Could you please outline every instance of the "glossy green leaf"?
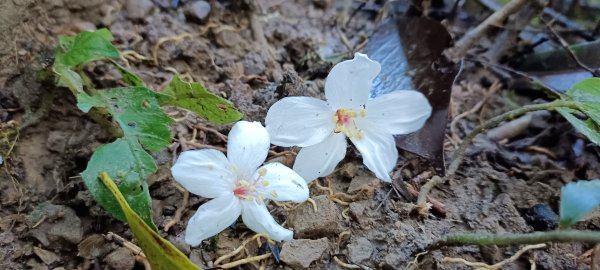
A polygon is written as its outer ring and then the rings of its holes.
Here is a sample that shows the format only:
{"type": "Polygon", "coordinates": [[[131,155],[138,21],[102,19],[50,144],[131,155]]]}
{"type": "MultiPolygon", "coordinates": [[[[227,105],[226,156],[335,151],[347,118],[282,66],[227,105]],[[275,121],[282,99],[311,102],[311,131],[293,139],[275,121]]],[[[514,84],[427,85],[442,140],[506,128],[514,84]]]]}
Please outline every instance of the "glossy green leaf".
{"type": "Polygon", "coordinates": [[[100,29],[94,32],[82,32],[74,37],[63,37],[59,38],[59,45],[56,51],[55,59],[55,63],[61,65],[72,68],[87,62],[103,59],[120,59],[120,52],[114,46],[111,42],[113,38],[112,34],[106,29],[100,29]]]}
{"type": "Polygon", "coordinates": [[[589,181],[579,181],[570,183],[563,187],[561,191],[560,212],[560,227],[564,229],[569,227],[585,217],[599,206],[600,206],[600,180],[591,180],[589,181]]]}
{"type": "Polygon", "coordinates": [[[582,81],[574,85],[565,93],[568,99],[571,100],[576,101],[581,103],[580,107],[583,112],[591,118],[598,124],[600,124],[600,78],[591,78],[582,81]]]}
{"type": "Polygon", "coordinates": [[[600,131],[598,126],[591,118],[586,120],[582,120],[573,114],[578,112],[571,109],[565,108],[561,108],[556,110],[575,127],[579,132],[583,134],[595,144],[600,145],[600,131]]]}
{"type": "Polygon", "coordinates": [[[584,103],[600,103],[600,78],[591,78],[582,81],[572,86],[565,94],[572,100],[577,101],[584,103]]]}
{"type": "Polygon", "coordinates": [[[182,80],[177,76],[174,76],[171,82],[162,93],[166,96],[159,99],[160,105],[174,106],[183,108],[191,111],[211,122],[221,124],[234,122],[240,120],[243,114],[236,109],[230,102],[222,98],[211,93],[199,83],[189,83],[182,80]]]}
{"type": "Polygon", "coordinates": [[[109,175],[105,172],[101,172],[100,177],[101,182],[98,181],[99,184],[103,183],[116,199],[125,216],[126,220],[130,227],[138,244],[142,249],[150,264],[153,270],[199,270],[200,268],[195,265],[179,250],[173,245],[147,226],[139,216],[129,206],[127,202],[109,175]]]}
{"type": "Polygon", "coordinates": [[[92,107],[105,108],[119,125],[123,131],[125,137],[137,137],[142,145],[147,149],[153,152],[159,151],[170,144],[171,140],[168,124],[172,122],[172,119],[162,111],[156,99],[157,95],[156,93],[144,87],[129,87],[125,88],[115,88],[107,90],[100,90],[94,95],[81,94],[78,98],[78,106],[83,112],[92,107]]]}
{"type": "Polygon", "coordinates": [[[102,171],[106,171],[116,182],[120,191],[136,213],[140,215],[144,222],[149,225],[152,229],[157,230],[152,221],[151,199],[145,178],[153,173],[157,170],[154,160],[142,147],[134,137],[116,139],[113,143],[103,145],[97,148],[90,160],[86,169],[81,175],[86,186],[95,199],[101,206],[120,220],[126,221],[126,218],[113,194],[103,185],[98,180],[98,176],[102,171]]]}

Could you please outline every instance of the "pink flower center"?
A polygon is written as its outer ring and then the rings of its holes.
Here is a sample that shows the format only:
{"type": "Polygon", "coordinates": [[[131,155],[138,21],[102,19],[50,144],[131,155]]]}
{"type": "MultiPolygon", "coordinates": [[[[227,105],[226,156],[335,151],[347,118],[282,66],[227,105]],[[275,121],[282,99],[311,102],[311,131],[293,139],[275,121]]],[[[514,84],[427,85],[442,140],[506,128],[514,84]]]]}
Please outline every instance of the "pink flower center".
{"type": "Polygon", "coordinates": [[[236,187],[235,187],[233,192],[235,196],[241,198],[245,198],[249,196],[250,195],[250,191],[248,186],[241,185],[236,187]]]}

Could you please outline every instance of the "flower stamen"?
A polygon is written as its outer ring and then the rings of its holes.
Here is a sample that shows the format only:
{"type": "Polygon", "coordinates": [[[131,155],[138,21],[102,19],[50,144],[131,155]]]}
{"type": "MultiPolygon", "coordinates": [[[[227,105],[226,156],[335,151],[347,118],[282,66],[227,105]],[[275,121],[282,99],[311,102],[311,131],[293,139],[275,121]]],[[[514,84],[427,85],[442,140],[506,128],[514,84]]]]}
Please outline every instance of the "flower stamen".
{"type": "Polygon", "coordinates": [[[360,113],[353,110],[347,109],[338,109],[333,116],[333,120],[336,125],[334,132],[338,133],[342,132],[349,138],[355,137],[359,139],[363,138],[364,136],[363,132],[359,129],[355,121],[357,117],[366,118],[366,110],[362,109],[360,113]]]}

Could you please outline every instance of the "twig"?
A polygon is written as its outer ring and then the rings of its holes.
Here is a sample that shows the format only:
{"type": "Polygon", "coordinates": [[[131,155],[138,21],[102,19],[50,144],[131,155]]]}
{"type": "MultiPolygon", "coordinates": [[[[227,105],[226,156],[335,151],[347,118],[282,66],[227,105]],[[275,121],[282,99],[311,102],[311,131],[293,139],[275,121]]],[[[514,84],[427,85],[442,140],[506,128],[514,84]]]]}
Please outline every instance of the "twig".
{"type": "Polygon", "coordinates": [[[106,240],[113,241],[122,246],[130,250],[133,254],[137,256],[141,256],[145,257],[145,255],[140,247],[139,247],[131,242],[120,236],[112,232],[108,232],[105,236],[106,240]]]}
{"type": "Polygon", "coordinates": [[[232,262],[218,266],[219,268],[226,269],[232,268],[240,265],[250,263],[259,261],[265,259],[269,258],[272,254],[271,252],[265,254],[251,257],[232,262]]]}
{"type": "Polygon", "coordinates": [[[600,232],[596,231],[582,230],[558,230],[552,231],[526,233],[489,234],[467,233],[462,233],[449,235],[444,239],[435,243],[431,247],[432,249],[444,246],[459,245],[478,245],[482,246],[491,245],[496,245],[500,246],[524,244],[537,244],[551,242],[557,242],[561,243],[572,242],[600,243],[600,232]]]}
{"type": "Polygon", "coordinates": [[[450,125],[450,129],[452,134],[453,139],[458,142],[462,141],[458,137],[457,124],[459,120],[465,117],[478,111],[489,99],[492,96],[503,86],[499,81],[495,81],[490,87],[486,94],[484,95],[483,99],[478,102],[473,108],[458,115],[453,119],[450,125]]]}
{"type": "Polygon", "coordinates": [[[595,77],[600,77],[600,71],[592,68],[583,63],[577,56],[569,46],[569,45],[556,31],[548,21],[541,17],[539,17],[540,19],[546,26],[550,31],[554,37],[558,40],[561,46],[569,55],[575,62],[578,66],[585,70],[589,72],[595,77]]]}
{"type": "Polygon", "coordinates": [[[443,258],[442,262],[458,263],[462,263],[468,266],[474,267],[481,270],[495,270],[499,269],[506,264],[516,261],[521,256],[526,252],[530,250],[535,249],[545,248],[547,244],[539,244],[535,245],[530,245],[526,246],[509,258],[493,265],[489,265],[484,263],[478,262],[470,262],[465,260],[461,258],[451,258],[447,257],[443,258]]]}
{"type": "Polygon", "coordinates": [[[223,134],[217,130],[212,128],[208,127],[198,124],[199,125],[194,125],[193,127],[203,131],[212,133],[218,137],[221,141],[226,142],[228,141],[228,136],[223,134]]]}
{"type": "Polygon", "coordinates": [[[186,143],[189,145],[193,146],[197,148],[205,148],[214,149],[222,152],[226,152],[227,151],[226,148],[222,147],[205,144],[200,143],[196,142],[187,141],[186,143]]]}
{"type": "Polygon", "coordinates": [[[550,91],[553,96],[560,96],[560,91],[557,90],[534,76],[528,74],[517,70],[515,70],[509,67],[491,63],[486,61],[474,58],[465,57],[464,60],[481,64],[482,65],[512,73],[518,75],[527,79],[534,83],[539,85],[545,89],[550,91]]]}
{"type": "Polygon", "coordinates": [[[431,189],[440,184],[453,177],[461,164],[464,158],[466,150],[473,140],[477,135],[486,131],[491,128],[495,127],[505,121],[513,119],[529,112],[544,110],[554,110],[558,108],[569,108],[579,110],[578,103],[572,101],[556,100],[548,103],[528,105],[502,114],[486,121],[482,124],[474,129],[465,137],[463,141],[455,151],[453,155],[452,161],[448,168],[446,176],[444,178],[437,176],[432,177],[421,189],[417,201],[417,206],[423,208],[429,209],[426,202],[427,196],[431,189]]]}
{"type": "Polygon", "coordinates": [[[181,206],[177,209],[173,218],[173,219],[164,225],[164,232],[168,232],[171,227],[178,223],[181,219],[184,211],[187,207],[189,198],[189,192],[180,186],[179,184],[173,183],[173,187],[174,186],[181,192],[183,196],[181,206]]]}
{"type": "Polygon", "coordinates": [[[461,58],[465,55],[467,50],[471,48],[478,40],[482,38],[489,29],[494,25],[499,25],[503,21],[510,15],[515,12],[526,3],[529,2],[526,0],[512,0],[502,8],[495,12],[485,20],[476,27],[468,32],[460,39],[456,42],[454,47],[446,50],[445,53],[449,58],[453,59],[457,59],[461,58]]]}
{"type": "Polygon", "coordinates": [[[528,105],[502,114],[484,122],[483,124],[475,128],[464,140],[454,154],[452,162],[448,169],[448,176],[453,176],[458,168],[461,164],[467,147],[478,134],[484,132],[489,129],[497,126],[505,121],[510,120],[527,113],[530,112],[542,110],[554,110],[558,108],[571,108],[579,111],[578,103],[576,102],[560,100],[556,100],[548,103],[528,105]]]}

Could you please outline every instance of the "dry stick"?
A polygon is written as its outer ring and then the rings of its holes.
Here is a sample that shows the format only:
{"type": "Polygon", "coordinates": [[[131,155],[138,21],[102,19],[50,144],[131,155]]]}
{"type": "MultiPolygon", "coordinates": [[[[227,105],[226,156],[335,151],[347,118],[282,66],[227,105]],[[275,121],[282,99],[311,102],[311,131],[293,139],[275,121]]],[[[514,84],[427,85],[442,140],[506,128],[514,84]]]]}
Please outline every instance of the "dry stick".
{"type": "Polygon", "coordinates": [[[445,54],[452,59],[457,59],[461,58],[465,55],[467,50],[471,48],[479,39],[483,37],[488,30],[495,25],[501,24],[507,17],[521,8],[524,4],[528,2],[527,0],[512,0],[501,9],[495,12],[485,20],[476,27],[468,32],[460,39],[456,42],[454,47],[446,50],[445,54]]]}
{"type": "Polygon", "coordinates": [[[180,184],[173,183],[173,186],[177,189],[182,193],[182,201],[181,205],[176,211],[174,216],[172,220],[165,224],[163,231],[168,232],[170,228],[178,223],[181,219],[183,215],[183,213],[186,209],[188,205],[189,195],[190,197],[189,192],[179,185],[180,184]]]}
{"type": "Polygon", "coordinates": [[[558,230],[554,231],[537,232],[521,234],[517,233],[495,234],[461,233],[450,235],[444,239],[435,243],[431,247],[432,249],[451,245],[494,245],[501,246],[521,244],[536,244],[550,242],[561,242],[559,243],[575,242],[600,243],[600,232],[596,231],[582,230],[558,230]]]}
{"type": "Polygon", "coordinates": [[[495,127],[505,121],[513,119],[529,112],[544,110],[554,110],[560,108],[571,108],[579,111],[578,103],[572,101],[556,100],[548,103],[528,105],[502,114],[486,121],[482,124],[471,131],[455,151],[451,163],[448,168],[446,176],[444,178],[437,176],[432,177],[426,184],[421,187],[417,201],[417,206],[421,208],[429,208],[426,203],[428,193],[437,185],[442,183],[446,180],[452,178],[463,161],[467,147],[471,144],[472,140],[479,134],[486,131],[491,128],[495,127]]]}
{"type": "Polygon", "coordinates": [[[589,72],[595,77],[600,77],[600,72],[588,66],[581,61],[569,46],[569,45],[556,31],[549,22],[544,19],[540,16],[540,19],[546,26],[550,31],[554,37],[558,40],[561,46],[569,55],[576,63],[578,66],[585,70],[589,72]]]}

